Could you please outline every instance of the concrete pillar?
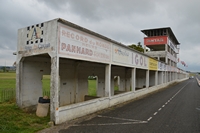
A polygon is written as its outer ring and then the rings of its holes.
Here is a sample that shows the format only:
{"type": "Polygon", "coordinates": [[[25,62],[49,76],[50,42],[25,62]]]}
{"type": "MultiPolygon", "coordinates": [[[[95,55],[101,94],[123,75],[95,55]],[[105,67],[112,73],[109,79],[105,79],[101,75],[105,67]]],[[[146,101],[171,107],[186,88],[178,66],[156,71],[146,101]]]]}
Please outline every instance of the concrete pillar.
{"type": "Polygon", "coordinates": [[[106,65],[105,70],[105,96],[107,97],[111,97],[111,64],[107,64],[109,65],[106,65]]]}
{"type": "Polygon", "coordinates": [[[146,88],[149,88],[149,70],[146,70],[146,88]]]}
{"type": "Polygon", "coordinates": [[[178,78],[178,74],[179,73],[175,72],[175,80],[179,79],[178,78]]]}
{"type": "Polygon", "coordinates": [[[170,83],[172,80],[172,72],[169,72],[170,77],[169,75],[170,79],[170,83]]]}
{"type": "Polygon", "coordinates": [[[163,77],[163,83],[166,83],[166,71],[163,71],[164,76],[163,77]]]}
{"type": "Polygon", "coordinates": [[[164,76],[163,78],[164,71],[162,71],[161,74],[161,84],[165,83],[164,82],[164,78],[163,80],[164,76]]]}
{"type": "Polygon", "coordinates": [[[158,84],[158,71],[155,71],[155,86],[159,85],[158,84]]]}
{"type": "Polygon", "coordinates": [[[125,71],[125,91],[130,91],[130,79],[129,72],[130,72],[128,68],[126,68],[125,71]]]}
{"type": "Polygon", "coordinates": [[[50,106],[50,117],[51,121],[55,121],[56,124],[59,121],[57,115],[56,111],[57,113],[59,106],[59,58],[56,56],[55,56],[51,58],[51,81],[50,96],[51,97],[50,100],[51,98],[50,103],[51,101],[50,106]]]}
{"type": "Polygon", "coordinates": [[[132,68],[131,73],[131,85],[132,91],[136,92],[135,91],[135,86],[136,72],[136,68],[132,68]]]}
{"type": "Polygon", "coordinates": [[[165,44],[165,51],[168,52],[168,44],[165,44]]]}
{"type": "Polygon", "coordinates": [[[75,64],[75,71],[74,76],[75,74],[75,80],[74,78],[75,82],[74,93],[74,98],[73,103],[77,103],[78,101],[78,81],[79,83],[78,78],[79,80],[78,73],[78,69],[80,64],[81,63],[77,62],[75,64]]]}
{"type": "MultiPolygon", "coordinates": [[[[165,44],[165,52],[168,53],[168,44],[165,44]]],[[[168,59],[166,55],[165,58],[165,63],[168,64],[168,59]]]]}
{"type": "Polygon", "coordinates": [[[146,53],[146,45],[144,45],[144,53],[146,53]]]}
{"type": "Polygon", "coordinates": [[[18,106],[21,107],[22,107],[22,102],[21,97],[22,99],[22,87],[21,86],[23,85],[21,85],[23,81],[22,80],[22,76],[23,76],[22,72],[23,68],[23,60],[19,61],[21,60],[17,60],[16,63],[16,101],[18,106]]]}
{"type": "Polygon", "coordinates": [[[117,76],[117,85],[119,90],[121,90],[121,86],[120,82],[121,80],[120,76],[117,76]]]}

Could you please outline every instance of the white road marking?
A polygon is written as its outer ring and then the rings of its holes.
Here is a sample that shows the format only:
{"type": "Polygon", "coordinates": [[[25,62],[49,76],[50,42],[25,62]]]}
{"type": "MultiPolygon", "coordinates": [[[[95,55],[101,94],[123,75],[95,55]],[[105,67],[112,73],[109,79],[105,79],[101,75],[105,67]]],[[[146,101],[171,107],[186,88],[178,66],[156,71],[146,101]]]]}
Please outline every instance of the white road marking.
{"type": "Polygon", "coordinates": [[[151,117],[146,120],[149,121],[153,118],[151,117]]]}
{"type": "Polygon", "coordinates": [[[126,119],[122,118],[112,117],[99,115],[97,116],[100,117],[107,118],[121,120],[128,121],[137,122],[141,122],[141,120],[140,120],[126,119]]]}
{"type": "MultiPolygon", "coordinates": [[[[171,101],[171,99],[172,101],[174,97],[184,89],[182,88],[186,88],[185,87],[189,82],[184,86],[170,98],[165,104],[164,106],[163,104],[162,107],[158,109],[158,111],[161,111],[163,106],[163,109],[165,106],[166,105],[171,101]]],[[[151,116],[149,119],[146,120],[149,121],[153,118],[151,116]]],[[[155,112],[154,115],[155,116],[158,112],[155,112]]],[[[195,108],[198,110],[200,110],[199,108],[195,108]]]]}
{"type": "Polygon", "coordinates": [[[141,121],[139,122],[131,122],[117,123],[109,123],[95,124],[76,124],[72,126],[103,126],[116,125],[122,125],[135,124],[140,124],[149,123],[146,121],[141,121]]]}
{"type": "MultiPolygon", "coordinates": [[[[102,126],[117,125],[121,125],[134,124],[138,124],[147,123],[154,117],[149,117],[147,120],[147,121],[136,120],[132,119],[128,119],[113,117],[99,115],[96,117],[100,117],[107,118],[121,120],[128,121],[130,122],[116,123],[110,123],[94,124],[76,124],[72,126],[102,126]]],[[[164,108],[166,104],[167,105],[176,95],[182,91],[182,90],[189,82],[184,86],[176,93],[175,94],[170,100],[169,99],[167,103],[166,101],[165,105],[162,105],[162,107],[157,110],[161,111],[163,106],[163,109],[164,108]]],[[[154,115],[155,116],[158,112],[155,112],[154,115]]],[[[200,110],[200,108],[195,108],[198,110],[200,110]]]]}
{"type": "Polygon", "coordinates": [[[107,118],[112,119],[122,120],[127,121],[132,121],[130,122],[125,122],[119,123],[121,122],[117,123],[108,123],[94,124],[76,124],[72,126],[100,126],[115,125],[123,125],[132,124],[136,124],[149,123],[146,121],[136,120],[130,119],[126,119],[122,118],[112,117],[99,115],[97,117],[107,118]]]}

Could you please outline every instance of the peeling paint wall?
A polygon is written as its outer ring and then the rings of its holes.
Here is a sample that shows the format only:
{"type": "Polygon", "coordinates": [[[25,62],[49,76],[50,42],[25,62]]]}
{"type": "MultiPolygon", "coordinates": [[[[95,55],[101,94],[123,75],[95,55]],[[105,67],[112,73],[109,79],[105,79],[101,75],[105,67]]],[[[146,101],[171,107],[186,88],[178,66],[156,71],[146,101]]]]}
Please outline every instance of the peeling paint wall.
{"type": "Polygon", "coordinates": [[[158,79],[158,85],[165,83],[164,82],[164,72],[160,71],[158,71],[158,76],[157,81],[158,79]]]}
{"type": "Polygon", "coordinates": [[[136,88],[140,88],[139,89],[147,87],[146,86],[146,70],[138,69],[136,69],[136,88]]]}
{"type": "Polygon", "coordinates": [[[155,80],[157,80],[155,75],[156,73],[156,71],[151,71],[150,69],[149,74],[149,85],[150,87],[155,85],[155,80]]]}
{"type": "Polygon", "coordinates": [[[22,70],[19,72],[23,74],[20,76],[20,92],[19,99],[17,100],[21,101],[18,103],[22,106],[20,107],[26,107],[30,106],[35,105],[38,103],[38,99],[42,96],[42,76],[45,75],[50,74],[50,57],[43,58],[41,57],[27,57],[21,62],[22,66],[22,70]]]}
{"type": "Polygon", "coordinates": [[[178,68],[167,66],[167,65],[147,56],[147,55],[137,52],[115,41],[93,32],[61,19],[57,19],[46,22],[32,25],[18,30],[17,58],[16,63],[17,68],[16,73],[16,97],[18,106],[22,108],[30,106],[36,105],[40,96],[42,96],[42,84],[41,80],[43,75],[51,75],[50,100],[50,114],[51,120],[58,124],[63,122],[69,120],[109,107],[148,93],[167,85],[170,82],[176,80],[176,77],[181,80],[187,78],[187,74],[183,71],[176,69],[178,68]],[[97,76],[96,86],[97,85],[96,91],[99,98],[94,100],[85,101],[85,95],[88,95],[88,76],[97,76]],[[119,91],[125,92],[118,95],[114,95],[114,87],[116,82],[119,86],[119,91]],[[115,76],[119,77],[117,81],[113,80],[115,76]],[[134,88],[141,89],[140,91],[135,90],[134,88]],[[178,76],[174,73],[179,71],[178,76]],[[150,88],[148,89],[142,89],[143,88],[150,88]]]}

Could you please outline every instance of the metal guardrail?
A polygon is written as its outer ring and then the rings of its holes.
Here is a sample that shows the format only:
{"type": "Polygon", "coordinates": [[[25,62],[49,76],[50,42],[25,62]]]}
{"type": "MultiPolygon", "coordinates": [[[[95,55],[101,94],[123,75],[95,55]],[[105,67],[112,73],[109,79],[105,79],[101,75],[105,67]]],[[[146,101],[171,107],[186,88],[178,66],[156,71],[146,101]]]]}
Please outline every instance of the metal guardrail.
{"type": "Polygon", "coordinates": [[[1,90],[0,93],[0,102],[4,102],[15,98],[16,91],[14,90],[16,89],[3,89],[5,90],[1,90]]]}
{"type": "MultiPolygon", "coordinates": [[[[16,98],[16,90],[14,89],[4,89],[0,91],[0,102],[3,102],[11,100],[16,98]]],[[[43,91],[43,96],[48,96],[49,98],[50,94],[50,91],[45,91],[47,90],[43,91]]]]}

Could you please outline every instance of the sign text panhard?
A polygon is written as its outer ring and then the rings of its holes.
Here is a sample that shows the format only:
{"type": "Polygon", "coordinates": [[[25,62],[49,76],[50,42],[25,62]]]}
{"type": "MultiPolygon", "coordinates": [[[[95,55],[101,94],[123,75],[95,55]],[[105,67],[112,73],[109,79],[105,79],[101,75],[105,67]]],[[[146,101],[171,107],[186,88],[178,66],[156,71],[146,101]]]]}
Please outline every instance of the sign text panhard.
{"type": "Polygon", "coordinates": [[[59,47],[58,51],[61,56],[77,58],[82,59],[86,59],[104,62],[110,62],[111,47],[111,43],[104,40],[91,35],[86,33],[61,24],[59,26],[59,39],[60,37],[59,47]]]}

